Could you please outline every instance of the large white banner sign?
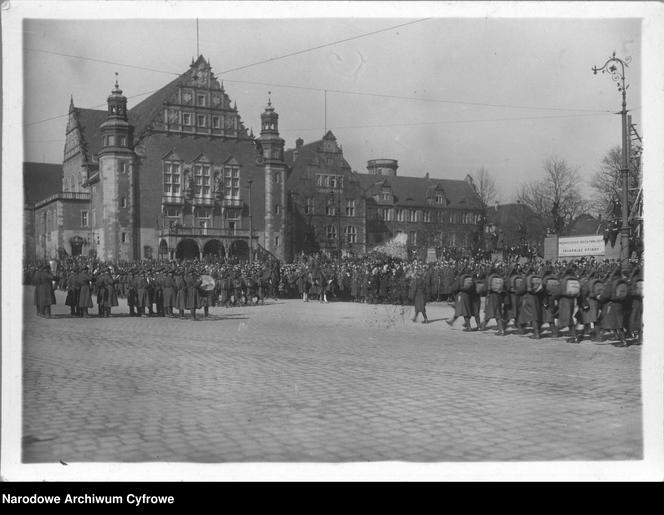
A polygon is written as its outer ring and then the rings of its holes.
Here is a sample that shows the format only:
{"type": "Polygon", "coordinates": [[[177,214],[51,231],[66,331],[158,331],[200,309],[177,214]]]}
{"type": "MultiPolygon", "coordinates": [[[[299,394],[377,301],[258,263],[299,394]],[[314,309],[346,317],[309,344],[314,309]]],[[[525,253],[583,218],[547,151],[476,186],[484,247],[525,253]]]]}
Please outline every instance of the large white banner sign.
{"type": "Polygon", "coordinates": [[[558,243],[558,258],[582,256],[603,256],[605,252],[605,243],[602,235],[591,235],[593,236],[573,237],[560,237],[558,243]]]}

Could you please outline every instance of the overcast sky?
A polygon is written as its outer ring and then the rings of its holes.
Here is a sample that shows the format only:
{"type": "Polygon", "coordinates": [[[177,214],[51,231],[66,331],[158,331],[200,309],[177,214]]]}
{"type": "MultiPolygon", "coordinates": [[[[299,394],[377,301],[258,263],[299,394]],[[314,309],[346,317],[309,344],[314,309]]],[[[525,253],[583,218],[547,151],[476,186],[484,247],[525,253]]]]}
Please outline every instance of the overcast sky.
{"type": "MultiPolygon", "coordinates": [[[[323,137],[325,126],[325,94],[327,88],[327,128],[333,130],[352,168],[363,173],[370,158],[391,158],[399,160],[399,175],[460,179],[484,166],[498,183],[501,202],[512,201],[518,184],[541,177],[543,160],[553,155],[564,159],[587,179],[596,170],[607,149],[620,144],[620,115],[620,95],[614,82],[606,75],[593,75],[591,67],[603,65],[615,49],[618,57],[630,56],[628,102],[635,122],[640,123],[640,78],[641,72],[640,21],[631,19],[555,19],[437,18],[415,22],[423,17],[393,18],[322,17],[310,19],[199,19],[199,47],[239,109],[244,124],[258,134],[260,117],[270,90],[273,104],[280,115],[280,130],[289,148],[299,136],[307,142],[323,137]],[[238,70],[229,70],[349,38],[355,39],[238,70]],[[338,91],[370,93],[378,96],[343,93],[338,91]],[[411,24],[385,31],[380,30],[407,23],[411,24]]],[[[196,20],[192,19],[103,20],[26,20],[24,25],[25,161],[62,162],[66,117],[33,123],[67,113],[71,94],[77,107],[102,108],[113,85],[115,71],[131,108],[147,96],[139,94],[158,89],[187,69],[196,53],[196,20]],[[44,51],[104,61],[99,62],[55,55],[44,51]]]]}

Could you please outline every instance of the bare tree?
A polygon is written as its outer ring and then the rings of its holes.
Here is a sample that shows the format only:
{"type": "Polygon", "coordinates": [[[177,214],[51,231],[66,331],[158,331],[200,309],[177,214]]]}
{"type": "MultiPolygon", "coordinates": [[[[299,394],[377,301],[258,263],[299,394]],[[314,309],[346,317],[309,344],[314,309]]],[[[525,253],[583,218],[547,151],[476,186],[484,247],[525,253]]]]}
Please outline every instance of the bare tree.
{"type": "Polygon", "coordinates": [[[578,171],[570,167],[566,161],[560,158],[550,157],[544,163],[545,176],[542,180],[524,185],[517,191],[517,200],[528,206],[546,222],[551,229],[558,234],[564,231],[574,219],[588,210],[588,206],[579,192],[581,181],[578,171]]]}
{"type": "Polygon", "coordinates": [[[471,176],[473,186],[479,197],[484,209],[487,209],[495,201],[497,192],[495,182],[489,172],[483,167],[481,167],[474,172],[471,176]]]}
{"type": "MultiPolygon", "coordinates": [[[[611,148],[603,158],[598,170],[594,173],[590,180],[590,185],[594,191],[594,209],[598,214],[612,216],[620,212],[620,207],[622,199],[622,176],[621,171],[622,155],[620,146],[616,146],[611,148]]],[[[640,181],[639,170],[638,166],[632,166],[630,170],[629,188],[630,188],[629,194],[630,208],[635,199],[640,181]]]]}
{"type": "Polygon", "coordinates": [[[484,250],[485,245],[484,240],[484,232],[488,217],[488,209],[496,198],[496,188],[495,181],[487,170],[483,166],[468,176],[469,182],[471,184],[478,196],[481,204],[481,213],[476,241],[474,245],[484,250]]]}

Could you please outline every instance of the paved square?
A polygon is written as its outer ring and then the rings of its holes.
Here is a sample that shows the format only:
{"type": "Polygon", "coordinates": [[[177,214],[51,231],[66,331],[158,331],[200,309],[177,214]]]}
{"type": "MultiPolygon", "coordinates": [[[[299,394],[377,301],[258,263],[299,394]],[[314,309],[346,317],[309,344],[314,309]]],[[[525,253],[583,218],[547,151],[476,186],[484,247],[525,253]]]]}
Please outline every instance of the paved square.
{"type": "Polygon", "coordinates": [[[428,305],[430,325],[411,323],[412,307],[280,300],[259,307],[213,308],[209,319],[197,322],[166,318],[130,318],[123,300],[111,318],[69,319],[63,292],[58,292],[53,320],[35,317],[31,287],[24,288],[24,324],[23,461],[29,463],[107,461],[122,462],[374,461],[379,460],[427,461],[594,460],[638,459],[642,457],[640,366],[641,347],[617,348],[608,343],[567,344],[563,338],[534,340],[521,336],[496,337],[492,331],[464,333],[460,319],[452,329],[442,321],[453,313],[446,303],[428,305]]]}

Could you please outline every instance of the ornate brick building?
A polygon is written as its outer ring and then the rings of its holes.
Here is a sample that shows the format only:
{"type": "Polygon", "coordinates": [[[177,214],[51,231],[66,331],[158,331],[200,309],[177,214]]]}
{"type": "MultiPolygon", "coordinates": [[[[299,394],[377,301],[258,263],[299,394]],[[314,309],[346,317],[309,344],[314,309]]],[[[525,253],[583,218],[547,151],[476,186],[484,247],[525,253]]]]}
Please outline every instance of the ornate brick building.
{"type": "Polygon", "coordinates": [[[57,222],[47,223],[51,245],[37,248],[36,258],[53,258],[60,254],[91,254],[105,260],[166,259],[214,256],[244,259],[263,251],[285,261],[300,253],[321,251],[334,255],[365,252],[374,245],[405,231],[411,245],[470,245],[480,204],[471,186],[464,181],[397,176],[397,161],[390,159],[374,159],[368,162],[368,173],[353,172],[331,130],[321,140],[306,144],[299,138],[289,151],[279,133],[279,116],[269,100],[261,118],[260,136],[256,137],[244,125],[237,108],[211,70],[209,63],[201,56],[183,74],[129,110],[118,80],[107,99],[107,110],[81,109],[70,102],[60,193],[36,203],[35,227],[48,210],[57,222]]]}

